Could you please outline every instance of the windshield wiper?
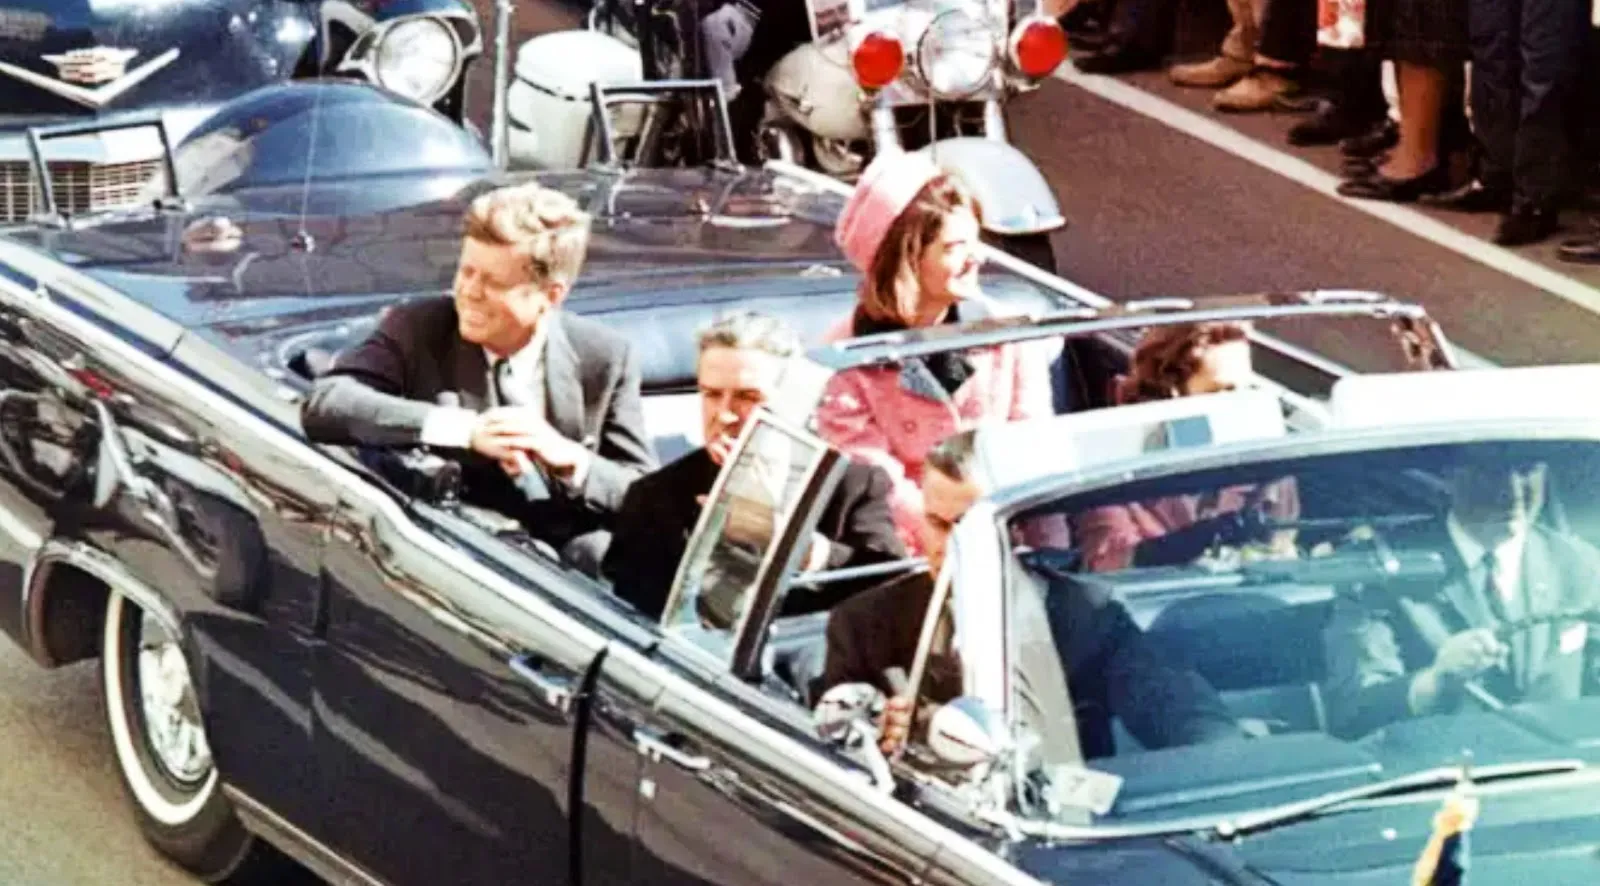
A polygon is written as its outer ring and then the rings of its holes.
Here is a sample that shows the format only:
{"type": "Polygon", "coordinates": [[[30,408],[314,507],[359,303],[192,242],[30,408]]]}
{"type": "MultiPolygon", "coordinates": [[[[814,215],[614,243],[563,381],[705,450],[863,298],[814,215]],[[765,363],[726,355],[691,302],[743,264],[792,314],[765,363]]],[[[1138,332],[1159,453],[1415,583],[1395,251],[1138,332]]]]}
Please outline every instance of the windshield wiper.
{"type": "MultiPolygon", "coordinates": [[[[1310,817],[1347,803],[1424,790],[1454,786],[1462,780],[1464,769],[1458,765],[1424,770],[1241,815],[1217,823],[1213,830],[1220,838],[1229,839],[1310,817]]],[[[1564,759],[1499,764],[1470,767],[1470,778],[1474,783],[1573,772],[1586,768],[1582,760],[1564,759]]]]}

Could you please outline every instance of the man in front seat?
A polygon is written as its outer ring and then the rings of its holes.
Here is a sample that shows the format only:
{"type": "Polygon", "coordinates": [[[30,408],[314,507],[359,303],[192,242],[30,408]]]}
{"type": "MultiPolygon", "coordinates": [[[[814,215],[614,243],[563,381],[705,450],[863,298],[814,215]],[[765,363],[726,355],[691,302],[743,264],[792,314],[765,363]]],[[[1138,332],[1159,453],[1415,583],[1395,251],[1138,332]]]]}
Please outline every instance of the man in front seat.
{"type": "MultiPolygon", "coordinates": [[[[706,445],[634,483],[624,499],[602,570],[619,596],[653,619],[662,615],[679,564],[698,519],[704,501],[751,414],[769,397],[779,381],[784,362],[802,353],[799,338],[777,320],[750,311],[725,317],[700,335],[696,368],[706,445]]],[[[880,468],[862,463],[850,463],[823,512],[805,562],[809,570],[838,569],[896,560],[906,556],[889,514],[889,478],[880,468]]],[[[784,615],[824,610],[862,587],[859,583],[840,583],[813,591],[795,589],[785,601],[784,615]]]]}
{"type": "Polygon", "coordinates": [[[389,310],[371,336],[337,359],[333,368],[317,382],[301,413],[304,430],[311,441],[379,447],[429,446],[447,450],[463,465],[463,500],[519,519],[531,535],[554,546],[578,567],[597,571],[608,524],[631,481],[656,465],[643,425],[639,366],[627,342],[601,325],[558,310],[586,258],[589,218],[570,197],[534,183],[502,188],[477,197],[469,206],[453,297],[427,298],[389,310]]]}
{"type": "Polygon", "coordinates": [[[1328,672],[1327,700],[1332,732],[1352,739],[1403,718],[1454,711],[1466,697],[1471,683],[1502,702],[1571,699],[1581,694],[1588,627],[1584,622],[1551,621],[1502,637],[1501,625],[1533,617],[1600,606],[1600,553],[1580,540],[1535,524],[1546,496],[1546,469],[1543,464],[1511,465],[1472,458],[1449,471],[1450,507],[1443,526],[1418,540],[1427,550],[1443,551],[1451,568],[1444,586],[1421,594],[1397,593],[1378,606],[1340,596],[1324,633],[1328,672]]]}
{"type": "MultiPolygon", "coordinates": [[[[1057,635],[1056,648],[1066,651],[1065,671],[1074,705],[1082,755],[1088,759],[1114,754],[1110,720],[1118,716],[1141,744],[1151,749],[1246,737],[1246,733],[1202,676],[1163,662],[1120,603],[1073,594],[1064,600],[1063,613],[1050,627],[1057,635]]],[[[924,539],[931,570],[884,583],[841,604],[829,616],[825,666],[811,697],[819,698],[832,686],[854,682],[871,683],[890,696],[898,691],[885,680],[885,671],[893,666],[911,670],[936,578],[942,568],[950,532],[981,495],[973,473],[975,431],[968,430],[945,439],[928,454],[922,484],[925,512],[924,539]]],[[[953,648],[948,610],[940,620],[918,696],[938,704],[961,695],[961,666],[953,648]]],[[[884,734],[886,747],[902,742],[909,730],[912,699],[902,696],[889,699],[884,734]]]]}

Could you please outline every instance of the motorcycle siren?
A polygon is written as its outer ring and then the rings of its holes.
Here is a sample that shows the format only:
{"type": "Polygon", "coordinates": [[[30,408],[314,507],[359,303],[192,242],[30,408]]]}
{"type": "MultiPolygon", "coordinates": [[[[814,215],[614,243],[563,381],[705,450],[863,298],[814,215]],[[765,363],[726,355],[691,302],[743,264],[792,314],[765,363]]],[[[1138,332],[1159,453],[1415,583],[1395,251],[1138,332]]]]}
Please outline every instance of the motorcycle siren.
{"type": "Polygon", "coordinates": [[[1010,42],[1010,53],[1013,64],[1019,73],[1031,79],[1042,79],[1056,70],[1066,58],[1068,51],[1067,37],[1064,30],[1056,20],[1041,16],[1027,18],[1021,22],[1013,33],[1010,42]]]}
{"type": "Polygon", "coordinates": [[[903,44],[897,36],[882,30],[865,30],[853,35],[850,57],[853,71],[859,85],[869,91],[881,89],[889,85],[899,78],[904,69],[906,58],[903,44]]]}

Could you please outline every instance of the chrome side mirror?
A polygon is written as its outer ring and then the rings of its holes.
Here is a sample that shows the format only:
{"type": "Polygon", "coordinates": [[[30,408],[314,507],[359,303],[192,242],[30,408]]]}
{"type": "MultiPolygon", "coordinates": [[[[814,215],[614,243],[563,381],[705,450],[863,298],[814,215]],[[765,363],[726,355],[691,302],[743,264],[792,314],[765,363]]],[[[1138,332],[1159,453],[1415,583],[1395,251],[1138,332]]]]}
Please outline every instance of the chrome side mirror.
{"type": "Polygon", "coordinates": [[[878,689],[867,683],[847,683],[830,688],[819,701],[813,713],[813,721],[821,738],[867,770],[876,789],[887,794],[893,791],[895,784],[889,764],[879,746],[880,734],[877,724],[884,708],[885,697],[878,689]]]}
{"type": "Polygon", "coordinates": [[[930,718],[926,745],[938,761],[951,767],[969,769],[988,766],[1001,759],[1011,748],[1005,725],[997,714],[976,697],[961,696],[938,708],[930,718]]]}

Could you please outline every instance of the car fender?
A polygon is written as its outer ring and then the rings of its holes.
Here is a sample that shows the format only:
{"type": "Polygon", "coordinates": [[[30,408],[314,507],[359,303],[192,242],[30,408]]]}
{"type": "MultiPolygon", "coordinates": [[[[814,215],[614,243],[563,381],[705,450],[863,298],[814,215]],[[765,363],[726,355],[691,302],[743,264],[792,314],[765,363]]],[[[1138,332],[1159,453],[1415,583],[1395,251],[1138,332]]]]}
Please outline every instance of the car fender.
{"type": "Polygon", "coordinates": [[[960,137],[939,141],[915,152],[931,157],[941,168],[958,176],[973,193],[982,210],[983,229],[997,235],[1017,235],[1045,233],[1064,227],[1066,223],[1052,189],[1036,165],[1017,148],[1005,142],[979,137],[960,137]]]}

